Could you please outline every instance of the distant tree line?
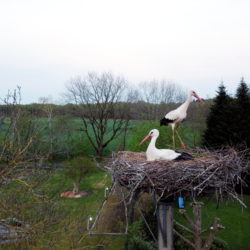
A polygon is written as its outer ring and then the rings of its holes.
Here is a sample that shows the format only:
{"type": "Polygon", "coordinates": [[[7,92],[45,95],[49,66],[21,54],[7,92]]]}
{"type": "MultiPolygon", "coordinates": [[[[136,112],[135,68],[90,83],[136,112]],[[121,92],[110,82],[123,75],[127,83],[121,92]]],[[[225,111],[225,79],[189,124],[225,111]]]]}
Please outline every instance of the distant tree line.
{"type": "MultiPolygon", "coordinates": [[[[122,104],[127,106],[126,112],[131,120],[146,120],[155,121],[160,119],[169,111],[177,107],[181,103],[185,101],[188,92],[184,90],[174,82],[160,81],[155,80],[141,83],[135,88],[130,87],[126,80],[122,78],[123,84],[123,93],[119,98],[112,103],[114,110],[119,110],[122,104]]],[[[78,90],[75,88],[74,92],[83,96],[83,93],[89,93],[90,87],[84,89],[80,89],[80,85],[86,82],[91,74],[96,76],[91,78],[91,81],[97,81],[98,75],[95,73],[90,73],[83,78],[75,77],[69,82],[65,100],[68,103],[63,105],[58,105],[53,103],[47,98],[40,98],[39,103],[25,104],[27,105],[19,104],[19,109],[24,110],[31,116],[43,118],[48,117],[48,107],[53,111],[53,117],[68,115],[77,118],[81,118],[83,114],[86,118],[91,116],[87,107],[96,108],[100,103],[104,103],[107,101],[99,99],[101,96],[96,95],[95,100],[89,100],[87,104],[82,98],[81,102],[72,97],[72,93],[69,89],[69,86],[78,86],[78,90]],[[80,105],[82,110],[84,110],[84,114],[78,110],[80,105]]],[[[199,103],[194,103],[189,109],[188,120],[196,122],[205,122],[212,100],[206,100],[206,104],[201,106],[199,103]]],[[[12,111],[12,106],[3,102],[0,106],[0,120],[11,115],[12,111]]],[[[107,84],[107,79],[103,79],[108,76],[114,80],[115,76],[110,73],[102,73],[107,76],[100,78],[97,83],[99,86],[107,84]]],[[[109,112],[108,117],[110,119],[116,119],[119,115],[123,115],[123,113],[115,112],[109,112]]],[[[92,92],[105,91],[105,86],[102,88],[95,88],[92,92]]],[[[91,98],[93,99],[93,96],[85,94],[85,97],[91,98]]],[[[113,81],[111,85],[115,85],[113,81]]]]}
{"type": "MultiPolygon", "coordinates": [[[[116,76],[111,73],[107,72],[100,74],[92,72],[81,78],[78,77],[71,79],[68,84],[65,99],[69,104],[59,105],[53,104],[49,98],[40,98],[39,103],[28,104],[26,105],[21,104],[21,88],[19,87],[11,93],[10,91],[5,97],[1,99],[0,112],[0,128],[7,133],[0,147],[1,155],[1,159],[5,161],[12,159],[22,151],[22,158],[31,158],[38,159],[42,158],[53,159],[55,155],[62,155],[62,157],[70,157],[74,148],[79,147],[79,150],[75,149],[76,152],[82,151],[81,146],[74,143],[76,131],[82,132],[82,136],[87,136],[88,140],[99,157],[102,157],[104,150],[118,135],[121,139],[121,149],[125,147],[127,131],[130,129],[130,120],[144,120],[157,121],[169,111],[185,100],[187,93],[182,88],[175,84],[164,81],[155,81],[143,82],[136,88],[132,88],[123,77],[116,76]],[[76,123],[72,121],[76,118],[83,123],[76,123]]],[[[205,118],[209,108],[210,102],[203,106],[197,103],[190,106],[189,113],[190,121],[204,124],[205,118]]]]}
{"type": "MultiPolygon", "coordinates": [[[[131,102],[126,103],[129,107],[129,113],[131,120],[147,120],[154,121],[159,120],[169,111],[176,108],[181,103],[164,103],[156,104],[148,103],[144,101],[140,100],[141,101],[130,103],[131,102]]],[[[190,107],[188,111],[188,120],[198,122],[206,122],[206,117],[209,111],[210,106],[213,101],[214,100],[210,99],[206,100],[206,104],[202,106],[195,102],[190,107]]],[[[51,103],[50,105],[53,110],[54,116],[63,116],[68,115],[75,118],[81,118],[81,114],[79,112],[79,105],[68,103],[70,104],[58,105],[51,103]]],[[[45,111],[47,104],[32,103],[34,104],[20,104],[19,108],[24,111],[28,114],[34,117],[43,118],[47,117],[47,113],[45,111]]],[[[10,107],[7,105],[0,104],[0,125],[4,117],[10,117],[12,107],[10,107]]],[[[125,103],[120,103],[116,103],[117,107],[125,103]]],[[[115,117],[110,114],[109,118],[112,119],[115,117]]],[[[96,104],[92,104],[93,108],[96,104]]]]}

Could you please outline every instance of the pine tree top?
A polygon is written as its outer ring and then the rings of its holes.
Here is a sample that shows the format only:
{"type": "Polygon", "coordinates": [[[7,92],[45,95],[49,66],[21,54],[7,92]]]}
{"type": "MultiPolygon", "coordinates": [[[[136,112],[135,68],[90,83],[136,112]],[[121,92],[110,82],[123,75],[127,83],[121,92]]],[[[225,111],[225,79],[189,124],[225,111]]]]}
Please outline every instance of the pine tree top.
{"type": "Polygon", "coordinates": [[[223,106],[228,104],[231,100],[231,98],[227,93],[226,88],[223,83],[223,81],[219,86],[218,88],[217,95],[215,99],[215,104],[219,105],[219,106],[223,105],[223,106]]]}
{"type": "Polygon", "coordinates": [[[236,91],[236,97],[238,102],[241,103],[245,103],[250,101],[250,91],[248,86],[245,82],[243,76],[241,80],[241,81],[236,91]]]}

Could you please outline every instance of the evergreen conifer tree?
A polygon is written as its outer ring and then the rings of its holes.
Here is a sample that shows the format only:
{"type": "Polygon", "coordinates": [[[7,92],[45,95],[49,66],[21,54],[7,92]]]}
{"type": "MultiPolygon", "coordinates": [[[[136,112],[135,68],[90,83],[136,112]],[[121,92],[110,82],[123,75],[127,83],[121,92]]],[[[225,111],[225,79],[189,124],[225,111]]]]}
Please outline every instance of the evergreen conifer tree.
{"type": "Polygon", "coordinates": [[[244,146],[250,147],[250,92],[249,88],[245,82],[243,77],[237,89],[236,94],[235,105],[234,110],[235,126],[234,131],[235,133],[234,144],[238,145],[241,144],[244,146]]]}
{"type": "MultiPolygon", "coordinates": [[[[237,136],[235,139],[236,145],[241,146],[245,149],[245,147],[250,147],[250,91],[248,85],[245,83],[244,78],[242,78],[236,92],[235,107],[235,114],[234,114],[236,121],[235,127],[235,131],[237,136]]],[[[250,176],[249,174],[245,174],[241,177],[246,181],[247,187],[243,187],[243,193],[249,195],[250,193],[250,176]]],[[[242,191],[242,187],[238,186],[237,185],[237,189],[240,193],[242,191]]]]}
{"type": "Polygon", "coordinates": [[[217,92],[217,95],[212,106],[209,114],[207,120],[207,128],[204,134],[203,138],[203,142],[204,146],[208,147],[219,148],[226,145],[232,145],[232,139],[233,133],[232,129],[233,121],[232,113],[233,105],[232,106],[233,101],[231,97],[227,94],[226,89],[222,82],[217,92]]]}

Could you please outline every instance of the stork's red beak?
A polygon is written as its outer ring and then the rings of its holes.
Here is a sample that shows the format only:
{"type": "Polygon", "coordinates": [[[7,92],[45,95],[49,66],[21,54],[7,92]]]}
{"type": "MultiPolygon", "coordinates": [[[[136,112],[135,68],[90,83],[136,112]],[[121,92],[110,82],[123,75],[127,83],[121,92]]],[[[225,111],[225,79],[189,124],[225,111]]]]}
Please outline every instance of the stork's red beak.
{"type": "Polygon", "coordinates": [[[194,96],[194,97],[198,99],[198,101],[199,101],[204,104],[205,103],[196,93],[192,95],[194,96]]]}
{"type": "Polygon", "coordinates": [[[141,145],[145,142],[150,138],[152,137],[149,135],[147,135],[140,143],[139,145],[141,145]]]}

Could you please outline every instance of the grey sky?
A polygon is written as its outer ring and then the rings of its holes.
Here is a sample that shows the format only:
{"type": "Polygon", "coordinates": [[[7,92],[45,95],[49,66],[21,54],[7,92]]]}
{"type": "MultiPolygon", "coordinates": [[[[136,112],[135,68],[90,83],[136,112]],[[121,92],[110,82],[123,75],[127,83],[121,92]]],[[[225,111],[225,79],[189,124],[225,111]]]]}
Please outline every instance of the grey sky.
{"type": "Polygon", "coordinates": [[[23,103],[36,102],[40,96],[52,96],[54,100],[59,99],[60,93],[65,92],[65,83],[73,76],[85,74],[89,71],[111,71],[115,74],[122,75],[133,83],[155,79],[164,79],[176,82],[185,88],[196,90],[202,97],[213,96],[222,79],[232,94],[243,75],[250,84],[250,1],[246,0],[122,0],[18,0],[0,0],[0,75],[1,97],[17,85],[22,85],[23,103]]]}

